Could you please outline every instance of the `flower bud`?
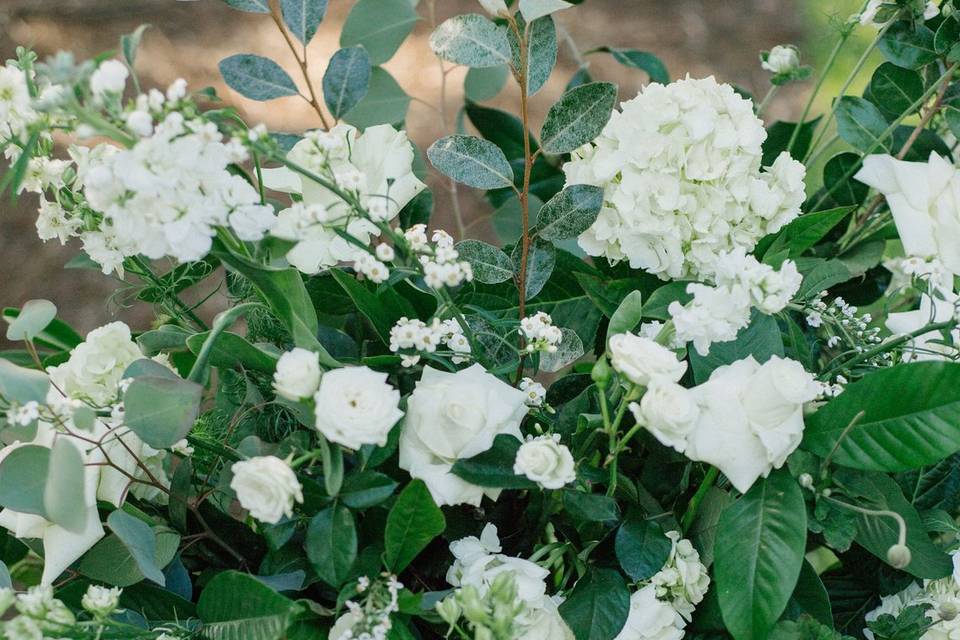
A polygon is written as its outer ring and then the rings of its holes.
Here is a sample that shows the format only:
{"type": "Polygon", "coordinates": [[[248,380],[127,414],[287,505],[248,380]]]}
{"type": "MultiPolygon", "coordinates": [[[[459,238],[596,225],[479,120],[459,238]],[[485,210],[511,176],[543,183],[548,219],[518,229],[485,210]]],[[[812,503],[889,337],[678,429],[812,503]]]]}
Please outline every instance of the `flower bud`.
{"type": "Polygon", "coordinates": [[[910,564],[912,557],[909,549],[906,545],[896,544],[890,547],[887,553],[887,560],[890,565],[897,569],[903,569],[910,564]]]}
{"type": "Polygon", "coordinates": [[[802,473],[798,478],[798,482],[802,488],[807,489],[813,489],[814,483],[812,475],[808,473],[802,473]]]}
{"type": "Polygon", "coordinates": [[[591,378],[601,389],[605,388],[609,382],[612,372],[606,357],[600,357],[591,370],[591,378]]]}
{"type": "Polygon", "coordinates": [[[951,621],[955,619],[959,613],[957,605],[953,602],[944,602],[939,605],[938,613],[942,621],[951,621]]]}
{"type": "Polygon", "coordinates": [[[784,74],[796,71],[800,67],[799,53],[797,48],[792,45],[777,45],[770,51],[761,55],[763,69],[775,74],[784,74]]]}
{"type": "Polygon", "coordinates": [[[436,609],[438,614],[448,625],[453,626],[460,618],[462,611],[460,606],[457,602],[455,597],[449,597],[436,604],[436,609]]]}

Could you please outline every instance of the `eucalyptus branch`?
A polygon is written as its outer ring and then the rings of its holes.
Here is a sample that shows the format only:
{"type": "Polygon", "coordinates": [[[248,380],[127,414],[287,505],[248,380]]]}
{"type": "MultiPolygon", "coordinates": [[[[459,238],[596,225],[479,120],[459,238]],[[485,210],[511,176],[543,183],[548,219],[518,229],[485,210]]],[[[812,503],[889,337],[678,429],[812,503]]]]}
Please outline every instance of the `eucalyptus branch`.
{"type": "Polygon", "coordinates": [[[306,46],[303,46],[303,57],[298,53],[296,45],[284,25],[282,15],[277,0],[269,0],[270,15],[284,39],[299,67],[309,93],[309,97],[302,94],[298,94],[311,105],[319,117],[324,129],[329,130],[330,126],[324,114],[310,77],[306,52],[306,46]]]}

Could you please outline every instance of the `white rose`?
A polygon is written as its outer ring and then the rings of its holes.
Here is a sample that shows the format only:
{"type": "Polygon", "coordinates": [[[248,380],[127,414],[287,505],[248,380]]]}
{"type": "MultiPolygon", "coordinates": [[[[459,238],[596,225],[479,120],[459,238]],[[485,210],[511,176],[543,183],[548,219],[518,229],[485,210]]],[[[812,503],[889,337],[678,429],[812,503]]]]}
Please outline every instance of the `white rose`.
{"type": "Polygon", "coordinates": [[[520,424],[527,411],[525,393],[505,383],[476,364],[456,373],[446,373],[427,366],[410,398],[399,446],[399,465],[413,477],[424,480],[438,505],[468,504],[479,505],[484,494],[494,499],[499,496],[499,490],[475,486],[449,472],[456,460],[475,456],[489,449],[498,434],[509,434],[520,439],[520,424]]]}
{"type": "Polygon", "coordinates": [[[762,64],[762,68],[775,74],[788,73],[796,70],[800,65],[798,49],[792,45],[777,45],[770,50],[762,64]]]}
{"type": "Polygon", "coordinates": [[[233,477],[230,484],[243,508],[247,509],[254,518],[264,523],[277,524],[284,516],[292,517],[294,502],[303,503],[302,488],[294,472],[287,462],[274,456],[260,456],[234,463],[232,467],[233,477]]]}
{"type": "Polygon", "coordinates": [[[960,275],[960,171],[952,163],[932,152],[927,162],[906,162],[884,155],[872,155],[864,158],[862,167],[854,178],[881,192],[886,198],[906,254],[923,258],[938,258],[949,271],[960,275]]]}
{"type": "Polygon", "coordinates": [[[322,376],[319,389],[315,395],[316,428],[329,440],[355,450],[366,444],[384,446],[392,428],[404,414],[398,407],[400,399],[400,393],[387,383],[387,374],[374,371],[366,367],[346,367],[327,372],[322,376]]]}
{"type": "Polygon", "coordinates": [[[110,404],[117,398],[120,382],[127,367],[135,361],[144,358],[142,351],[132,339],[129,327],[122,322],[113,322],[91,331],[83,343],[74,348],[68,361],[47,370],[53,386],[51,392],[59,396],[59,390],[71,398],[88,400],[95,405],[102,406],[110,404]]]}
{"type": "Polygon", "coordinates": [[[659,600],[656,595],[655,585],[649,584],[630,596],[630,608],[627,621],[615,640],[681,640],[684,636],[685,621],[673,608],[670,603],[659,600]]]}
{"type": "Polygon", "coordinates": [[[555,596],[543,598],[543,606],[529,612],[529,617],[517,636],[517,640],[575,640],[575,636],[560,614],[558,609],[561,599],[555,596]]]}
{"type": "Polygon", "coordinates": [[[289,400],[296,401],[312,396],[317,390],[319,386],[322,372],[320,367],[318,354],[309,350],[297,347],[285,353],[279,358],[274,375],[273,387],[278,395],[289,400]]]}
{"type": "Polygon", "coordinates": [[[498,16],[502,14],[509,14],[509,12],[505,0],[479,0],[479,2],[485,11],[494,16],[498,16]]]}
{"type": "Polygon", "coordinates": [[[107,60],[102,63],[91,76],[90,81],[90,87],[92,92],[96,95],[101,96],[109,93],[118,94],[124,91],[129,72],[126,66],[121,62],[117,60],[107,60]]]}
{"type": "Polygon", "coordinates": [[[817,395],[812,376],[791,360],[773,358],[763,367],[751,356],[732,364],[716,368],[708,381],[692,390],[700,407],[700,417],[689,437],[685,454],[692,459],[710,463],[719,468],[741,493],[745,493],[760,476],[766,477],[773,468],[779,468],[801,441],[804,427],[803,416],[803,403],[817,395]]]}
{"type": "Polygon", "coordinates": [[[650,385],[639,403],[631,403],[629,407],[638,423],[642,424],[663,444],[683,453],[686,446],[686,438],[693,428],[699,415],[699,409],[695,398],[689,390],[675,383],[656,381],[650,385]]]}
{"type": "Polygon", "coordinates": [[[524,442],[518,450],[514,465],[514,472],[519,475],[523,475],[547,489],[558,489],[576,480],[575,463],[571,453],[566,446],[559,443],[559,436],[544,435],[524,442]]]}
{"type": "Polygon", "coordinates": [[[685,373],[687,366],[686,362],[678,360],[672,351],[652,340],[629,333],[612,336],[609,341],[610,362],[613,368],[624,375],[633,382],[647,387],[653,381],[677,382],[685,373]]]}

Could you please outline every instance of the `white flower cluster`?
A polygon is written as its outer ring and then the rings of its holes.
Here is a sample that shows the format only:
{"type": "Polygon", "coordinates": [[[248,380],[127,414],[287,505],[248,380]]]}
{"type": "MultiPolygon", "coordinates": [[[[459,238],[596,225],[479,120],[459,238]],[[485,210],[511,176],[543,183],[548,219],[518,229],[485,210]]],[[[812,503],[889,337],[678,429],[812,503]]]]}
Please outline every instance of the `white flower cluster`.
{"type": "Polygon", "coordinates": [[[544,385],[528,377],[523,377],[517,387],[526,394],[526,402],[529,407],[543,407],[546,396],[546,389],[544,385]]]}
{"type": "Polygon", "coordinates": [[[251,516],[264,523],[276,524],[284,517],[292,517],[294,503],[303,503],[302,487],[289,463],[274,456],[260,456],[235,462],[231,468],[233,475],[229,487],[234,491],[241,506],[249,511],[251,516]]]}
{"type": "Polygon", "coordinates": [[[734,340],[739,330],[749,325],[752,309],[756,308],[766,314],[774,314],[784,309],[799,289],[803,278],[791,260],[784,261],[779,271],[758,261],[741,247],[732,251],[719,254],[714,264],[714,286],[698,283],[688,284],[687,291],[694,299],[685,305],[675,300],[668,308],[675,328],[677,340],[684,343],[692,342],[700,355],[707,355],[712,343],[734,340]]]}
{"type": "Polygon", "coordinates": [[[96,585],[90,585],[81,600],[81,606],[88,612],[98,619],[104,619],[117,609],[122,589],[115,587],[110,588],[96,585]]]}
{"type": "MultiPolygon", "coordinates": [[[[843,298],[838,296],[829,304],[824,300],[828,292],[822,292],[817,300],[811,301],[806,310],[806,323],[811,327],[818,329],[827,336],[826,347],[833,349],[841,346],[852,351],[861,352],[880,343],[884,340],[880,337],[880,327],[869,327],[873,319],[870,313],[857,316],[858,308],[847,303],[843,298]]],[[[890,360],[894,355],[890,352],[885,352],[881,357],[885,360],[890,360]]],[[[900,314],[890,314],[891,318],[900,314]]]]}
{"type": "Polygon", "coordinates": [[[457,591],[468,587],[474,589],[481,599],[487,597],[499,575],[511,574],[517,586],[516,601],[522,606],[520,612],[513,620],[514,637],[526,640],[573,640],[573,634],[558,612],[559,598],[547,595],[547,570],[528,560],[503,554],[496,525],[486,524],[479,538],[471,536],[452,542],[449,548],[455,560],[447,572],[446,579],[457,591]]]}
{"type": "Polygon", "coordinates": [[[519,333],[525,338],[525,351],[529,353],[540,352],[555,353],[564,336],[559,327],[554,326],[551,316],[541,311],[533,315],[521,319],[519,333]]]}
{"type": "Polygon", "coordinates": [[[392,627],[391,615],[399,610],[399,594],[403,586],[394,575],[384,573],[381,580],[372,581],[364,575],[357,580],[357,593],[365,596],[363,605],[351,599],[345,602],[348,611],[336,621],[329,634],[329,640],[386,640],[392,627]]]}
{"type": "Polygon", "coordinates": [[[545,489],[559,489],[576,480],[575,462],[569,448],[560,443],[560,436],[555,434],[536,437],[528,437],[518,450],[513,467],[514,473],[525,476],[545,489]]]}
{"type": "Polygon", "coordinates": [[[53,595],[53,589],[49,586],[32,586],[26,592],[16,593],[10,588],[0,588],[0,616],[5,616],[12,605],[18,615],[0,623],[0,629],[7,640],[42,640],[47,637],[47,633],[53,634],[61,631],[63,627],[76,623],[76,617],[67,606],[53,595]]]}
{"type": "Polygon", "coordinates": [[[702,601],[710,584],[707,568],[700,562],[700,556],[689,540],[681,539],[679,532],[671,531],[666,534],[672,544],[671,552],[663,568],[651,578],[650,582],[634,593],[631,597],[628,619],[616,640],[679,640],[684,637],[684,629],[691,619],[696,605],[702,601]]]}
{"type": "MultiPolygon", "coordinates": [[[[936,580],[923,580],[922,584],[913,582],[902,591],[891,595],[881,597],[881,604],[864,616],[867,623],[877,620],[881,615],[888,614],[896,618],[907,607],[918,605],[930,605],[926,614],[931,624],[917,640],[950,640],[960,636],[960,564],[960,551],[952,551],[954,568],[953,575],[936,580]]],[[[863,630],[864,636],[870,640],[874,640],[874,633],[868,628],[863,630]]]]}
{"type": "Polygon", "coordinates": [[[819,396],[821,387],[799,362],[774,356],[761,365],[752,356],[715,369],[707,381],[689,390],[668,380],[654,381],[639,402],[631,403],[630,409],[637,421],[645,426],[660,442],[681,452],[691,459],[710,463],[720,469],[738,490],[745,493],[760,476],[766,477],[773,468],[779,468],[800,443],[804,427],[803,405],[819,396]]]}
{"type": "Polygon", "coordinates": [[[465,355],[452,355],[451,360],[455,365],[468,361],[467,354],[471,354],[471,347],[458,320],[454,319],[441,320],[436,317],[428,324],[420,320],[403,317],[391,328],[389,349],[395,353],[406,351],[400,354],[402,367],[412,367],[421,360],[421,353],[434,353],[440,345],[446,346],[452,353],[465,355]]]}
{"type": "Polygon", "coordinates": [[[404,236],[413,252],[419,254],[418,259],[424,274],[424,280],[428,287],[435,289],[440,289],[445,286],[454,287],[465,281],[472,281],[473,277],[472,267],[468,261],[459,261],[459,254],[454,247],[454,239],[447,232],[440,230],[434,230],[431,240],[435,243],[432,249],[427,241],[426,228],[424,224],[418,224],[404,231],[404,236]]]}
{"type": "Polygon", "coordinates": [[[666,86],[652,82],[635,98],[622,104],[622,112],[615,112],[601,135],[592,143],[576,151],[564,168],[568,184],[591,184],[605,188],[604,205],[595,223],[579,237],[579,244],[589,255],[604,256],[612,261],[628,260],[631,267],[648,271],[664,279],[711,276],[716,255],[739,247],[749,251],[762,236],[777,231],[799,214],[804,197],[804,167],[784,152],[766,172],[761,170],[762,144],[766,136],[762,121],[754,115],[752,102],[739,96],[732,87],[709,79],[684,79],[666,86]]]}
{"type": "Polygon", "coordinates": [[[23,140],[27,129],[39,116],[33,106],[27,77],[23,70],[16,66],[12,61],[8,61],[5,66],[0,67],[0,140],[23,140]]]}
{"type": "Polygon", "coordinates": [[[328,132],[317,130],[308,132],[288,153],[288,159],[355,199],[366,214],[361,215],[335,191],[314,180],[284,167],[263,170],[264,184],[275,191],[302,194],[302,201],[280,212],[272,235],[296,243],[286,256],[289,263],[304,273],[312,274],[342,262],[357,262],[362,255],[369,255],[362,247],[381,234],[377,224],[391,221],[425,186],[413,173],[414,151],[405,133],[387,125],[372,126],[361,134],[351,125],[339,124],[328,132]],[[358,242],[359,246],[342,237],[339,233],[346,233],[358,242]]]}
{"type": "Polygon", "coordinates": [[[97,500],[111,503],[119,509],[129,492],[143,499],[163,499],[160,488],[131,480],[146,480],[151,476],[164,486],[170,485],[163,464],[167,453],[153,449],[123,425],[123,410],[120,398],[125,386],[123,374],[131,363],[144,357],[125,324],[116,321],[93,331],[74,349],[66,362],[48,369],[51,385],[45,404],[36,406],[37,433],[31,443],[15,442],[0,450],[0,460],[24,443],[51,448],[57,440],[64,440],[77,448],[85,463],[85,524],[81,531],[69,530],[38,515],[6,509],[0,510],[0,524],[18,538],[42,539],[44,550],[43,584],[51,584],[63,571],[105,535],[97,509],[97,500]],[[98,416],[83,434],[73,420],[74,411],[91,406],[110,411],[111,416],[98,416]]]}
{"type": "Polygon", "coordinates": [[[301,348],[296,348],[281,355],[275,370],[273,385],[278,395],[292,401],[312,400],[314,404],[315,427],[327,439],[355,450],[367,444],[385,446],[390,431],[404,413],[398,408],[401,394],[387,382],[387,374],[361,366],[345,367],[323,373],[320,368],[318,354],[301,348]]]}
{"type": "Polygon", "coordinates": [[[500,490],[472,484],[452,473],[451,469],[457,460],[472,457],[490,449],[496,436],[505,433],[521,440],[520,423],[528,411],[526,393],[507,384],[486,371],[481,365],[475,364],[454,374],[426,367],[409,400],[399,443],[399,466],[415,478],[423,480],[438,505],[470,504],[479,506],[485,494],[494,500],[500,496],[500,490]]]}

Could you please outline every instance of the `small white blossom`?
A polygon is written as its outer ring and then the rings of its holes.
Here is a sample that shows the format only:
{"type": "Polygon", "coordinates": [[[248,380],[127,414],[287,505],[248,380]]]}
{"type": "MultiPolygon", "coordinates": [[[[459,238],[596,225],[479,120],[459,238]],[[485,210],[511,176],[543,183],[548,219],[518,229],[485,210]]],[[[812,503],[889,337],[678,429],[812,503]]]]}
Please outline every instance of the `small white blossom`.
{"type": "Polygon", "coordinates": [[[129,73],[126,65],[120,61],[111,59],[102,62],[90,78],[90,89],[95,96],[105,96],[111,94],[120,94],[124,91],[129,73]]]}
{"type": "Polygon", "coordinates": [[[236,462],[232,466],[233,477],[230,485],[242,507],[248,510],[251,516],[264,523],[277,524],[284,516],[292,517],[294,503],[303,503],[302,488],[294,472],[287,462],[274,456],[262,456],[236,462]]]}
{"type": "Polygon", "coordinates": [[[524,392],[527,396],[527,405],[533,407],[539,407],[543,406],[546,394],[546,389],[542,384],[528,377],[524,377],[520,382],[518,386],[520,390],[524,392]]]}
{"type": "Polygon", "coordinates": [[[777,45],[766,54],[761,66],[765,70],[775,74],[782,74],[794,72],[799,68],[800,62],[798,49],[792,45],[777,45]]]}
{"type": "Polygon", "coordinates": [[[293,401],[297,401],[313,396],[319,387],[322,372],[320,366],[318,353],[297,347],[281,355],[277,363],[273,381],[273,386],[278,395],[293,401]]]}
{"type": "Polygon", "coordinates": [[[81,606],[87,611],[92,614],[98,619],[103,619],[107,617],[116,610],[119,605],[119,598],[123,590],[115,587],[110,588],[94,585],[90,585],[81,600],[81,606]]]}

